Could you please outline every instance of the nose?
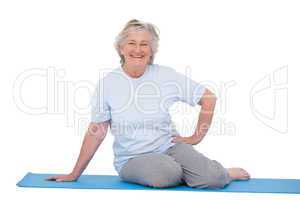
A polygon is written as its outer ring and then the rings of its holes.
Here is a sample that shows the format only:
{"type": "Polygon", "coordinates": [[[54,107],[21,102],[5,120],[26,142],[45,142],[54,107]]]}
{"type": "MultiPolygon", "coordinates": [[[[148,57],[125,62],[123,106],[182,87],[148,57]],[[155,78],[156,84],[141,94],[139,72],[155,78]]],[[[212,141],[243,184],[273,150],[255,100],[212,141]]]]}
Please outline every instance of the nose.
{"type": "Polygon", "coordinates": [[[141,52],[141,48],[139,44],[137,44],[136,46],[135,44],[134,53],[140,53],[141,52]]]}

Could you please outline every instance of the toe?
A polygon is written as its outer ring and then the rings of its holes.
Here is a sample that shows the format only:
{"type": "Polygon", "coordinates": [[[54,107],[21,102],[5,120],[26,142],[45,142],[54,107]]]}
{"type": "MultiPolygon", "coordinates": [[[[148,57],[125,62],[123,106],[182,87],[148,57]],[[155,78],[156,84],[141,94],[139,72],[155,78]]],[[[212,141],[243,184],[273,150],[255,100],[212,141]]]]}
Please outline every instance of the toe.
{"type": "Polygon", "coordinates": [[[247,170],[241,169],[243,178],[244,179],[246,180],[250,178],[250,174],[246,171],[247,170]]]}
{"type": "Polygon", "coordinates": [[[248,173],[244,175],[245,179],[249,179],[250,177],[250,175],[248,173]]]}

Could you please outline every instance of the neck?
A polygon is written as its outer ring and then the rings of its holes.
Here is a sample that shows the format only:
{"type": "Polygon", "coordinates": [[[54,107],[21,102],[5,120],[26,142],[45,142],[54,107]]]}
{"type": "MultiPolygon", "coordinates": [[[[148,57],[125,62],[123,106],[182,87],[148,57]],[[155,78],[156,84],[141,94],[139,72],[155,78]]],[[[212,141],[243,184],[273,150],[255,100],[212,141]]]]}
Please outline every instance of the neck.
{"type": "Polygon", "coordinates": [[[147,65],[139,67],[132,67],[128,65],[126,65],[125,62],[122,66],[123,69],[125,73],[129,75],[130,77],[137,78],[143,75],[146,70],[147,66],[147,65]]]}

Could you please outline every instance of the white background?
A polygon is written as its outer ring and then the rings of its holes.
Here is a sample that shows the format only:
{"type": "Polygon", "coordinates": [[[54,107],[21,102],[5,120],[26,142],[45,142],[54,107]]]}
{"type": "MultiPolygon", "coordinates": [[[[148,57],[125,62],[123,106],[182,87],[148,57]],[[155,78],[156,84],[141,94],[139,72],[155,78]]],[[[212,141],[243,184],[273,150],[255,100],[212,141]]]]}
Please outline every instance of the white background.
{"type": "MultiPolygon", "coordinates": [[[[16,188],[15,184],[29,171],[43,173],[67,173],[72,169],[77,157],[88,118],[88,104],[93,84],[97,79],[99,70],[110,67],[116,67],[119,63],[119,58],[113,47],[114,38],[128,20],[135,18],[153,23],[160,29],[160,49],[154,62],[170,66],[184,73],[186,65],[190,67],[193,79],[208,84],[216,93],[219,99],[214,120],[214,124],[207,136],[196,148],[208,156],[221,162],[226,167],[239,166],[248,170],[254,178],[291,178],[300,179],[298,111],[299,113],[299,78],[300,32],[299,27],[300,7],[297,1],[124,1],[10,1],[0,2],[0,47],[1,91],[1,196],[8,195],[12,197],[31,199],[76,198],[76,199],[131,198],[137,197],[151,199],[160,197],[174,199],[190,198],[209,199],[249,199],[261,197],[273,199],[297,199],[300,195],[178,192],[146,191],[88,190],[68,190],[16,188]],[[32,74],[34,69],[45,75],[33,76],[20,83],[20,77],[24,77],[25,72],[32,74]],[[51,87],[66,88],[54,94],[51,87]],[[52,82],[49,77],[54,72],[56,81],[52,82]],[[43,106],[46,110],[32,109],[43,106]],[[229,86],[227,90],[223,90],[225,85],[229,86]]],[[[84,173],[89,174],[116,174],[113,168],[112,136],[108,135],[84,173]]],[[[183,113],[172,113],[179,130],[183,131],[182,122],[197,118],[199,107],[194,107],[183,113]]]]}

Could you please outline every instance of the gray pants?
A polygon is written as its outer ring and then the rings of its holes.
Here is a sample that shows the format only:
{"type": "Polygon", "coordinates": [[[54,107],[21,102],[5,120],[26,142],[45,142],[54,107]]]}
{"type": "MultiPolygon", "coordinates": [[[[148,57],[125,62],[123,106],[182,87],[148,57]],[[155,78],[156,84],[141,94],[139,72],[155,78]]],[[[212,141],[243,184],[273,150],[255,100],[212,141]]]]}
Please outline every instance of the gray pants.
{"type": "Polygon", "coordinates": [[[226,169],[221,164],[214,160],[211,160],[200,153],[191,145],[182,142],[178,142],[164,153],[151,153],[138,156],[127,161],[123,166],[120,172],[120,177],[123,181],[140,184],[147,186],[160,188],[178,186],[176,185],[185,184],[191,187],[204,188],[221,188],[231,182],[231,180],[226,169]]]}

